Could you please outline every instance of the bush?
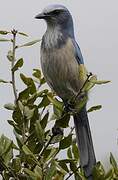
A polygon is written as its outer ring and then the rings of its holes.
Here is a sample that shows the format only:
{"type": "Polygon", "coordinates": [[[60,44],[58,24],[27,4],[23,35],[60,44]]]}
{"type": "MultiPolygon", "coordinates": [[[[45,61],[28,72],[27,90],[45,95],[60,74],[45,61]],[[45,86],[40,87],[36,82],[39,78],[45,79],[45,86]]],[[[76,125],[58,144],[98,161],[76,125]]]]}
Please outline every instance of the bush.
{"type": "MultiPolygon", "coordinates": [[[[32,77],[28,77],[21,72],[20,77],[21,81],[25,84],[25,88],[20,92],[17,91],[15,75],[17,72],[23,65],[24,60],[21,58],[17,60],[16,54],[16,50],[22,47],[26,47],[31,46],[39,42],[41,40],[35,40],[31,42],[26,43],[22,45],[16,45],[16,40],[17,36],[27,36],[27,34],[13,30],[11,31],[0,31],[1,36],[7,36],[7,34],[11,34],[11,39],[1,38],[0,39],[1,42],[8,42],[12,43],[12,50],[9,51],[7,57],[11,66],[11,81],[0,79],[0,83],[9,83],[12,85],[14,96],[14,103],[5,104],[5,108],[11,111],[12,118],[7,122],[12,126],[16,141],[15,143],[10,139],[3,135],[1,135],[0,140],[0,173],[3,180],[15,179],[16,180],[67,180],[73,176],[76,180],[85,180],[84,174],[79,164],[79,153],[78,148],[76,144],[74,128],[71,122],[71,116],[73,112],[69,112],[64,109],[64,105],[62,101],[52,92],[48,89],[45,89],[46,82],[39,69],[33,69],[32,77]],[[61,156],[62,152],[64,154],[62,158],[61,156]]],[[[106,173],[102,164],[98,162],[93,171],[93,176],[95,180],[109,180],[118,179],[118,167],[116,162],[112,154],[110,154],[110,160],[111,166],[110,170],[106,173]]],[[[78,94],[78,97],[82,93],[88,91],[92,88],[97,84],[104,84],[110,81],[98,81],[96,77],[90,73],[87,80],[81,90],[78,94]]],[[[84,96],[77,106],[75,111],[83,107],[87,100],[86,96],[84,96]]],[[[91,108],[87,111],[89,112],[100,109],[102,105],[98,105],[91,108]]]]}

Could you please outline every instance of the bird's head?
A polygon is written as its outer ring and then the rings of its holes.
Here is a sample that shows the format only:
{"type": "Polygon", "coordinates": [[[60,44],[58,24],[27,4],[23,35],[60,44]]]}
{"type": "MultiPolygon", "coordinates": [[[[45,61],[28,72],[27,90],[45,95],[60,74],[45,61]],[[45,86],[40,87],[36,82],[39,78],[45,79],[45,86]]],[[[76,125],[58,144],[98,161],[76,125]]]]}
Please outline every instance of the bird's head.
{"type": "Polygon", "coordinates": [[[64,30],[72,31],[71,32],[72,34],[73,28],[73,22],[72,17],[69,11],[65,6],[61,5],[50,5],[45,8],[44,9],[44,10],[34,18],[39,19],[44,19],[46,22],[48,26],[57,27],[57,26],[64,30]]]}

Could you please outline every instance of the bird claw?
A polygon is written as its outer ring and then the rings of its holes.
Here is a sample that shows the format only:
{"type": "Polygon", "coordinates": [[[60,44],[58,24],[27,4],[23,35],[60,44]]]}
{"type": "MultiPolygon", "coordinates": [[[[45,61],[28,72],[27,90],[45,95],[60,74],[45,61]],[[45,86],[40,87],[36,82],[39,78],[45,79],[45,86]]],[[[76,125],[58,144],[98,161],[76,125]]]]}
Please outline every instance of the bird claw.
{"type": "Polygon", "coordinates": [[[75,111],[74,104],[70,102],[66,102],[65,104],[64,102],[64,111],[66,112],[70,112],[75,113],[75,111]]]}

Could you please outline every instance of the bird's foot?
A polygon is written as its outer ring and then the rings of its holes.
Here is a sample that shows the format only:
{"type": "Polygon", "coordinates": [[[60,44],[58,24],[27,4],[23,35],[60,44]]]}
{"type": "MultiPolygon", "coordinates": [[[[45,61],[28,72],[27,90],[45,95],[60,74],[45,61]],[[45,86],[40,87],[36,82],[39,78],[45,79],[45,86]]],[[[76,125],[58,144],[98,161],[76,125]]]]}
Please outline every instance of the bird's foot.
{"type": "Polygon", "coordinates": [[[74,113],[75,111],[74,104],[73,103],[68,101],[69,102],[65,102],[64,105],[64,110],[65,112],[69,112],[72,113],[70,112],[74,113]]]}

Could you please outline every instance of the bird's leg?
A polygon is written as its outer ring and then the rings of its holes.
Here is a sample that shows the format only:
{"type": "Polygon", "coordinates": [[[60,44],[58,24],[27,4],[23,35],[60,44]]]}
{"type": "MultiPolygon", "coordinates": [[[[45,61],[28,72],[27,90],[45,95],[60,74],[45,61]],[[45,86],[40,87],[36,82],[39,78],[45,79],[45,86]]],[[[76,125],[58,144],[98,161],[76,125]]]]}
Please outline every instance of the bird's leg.
{"type": "Polygon", "coordinates": [[[72,99],[67,101],[64,101],[64,112],[62,113],[69,113],[74,114],[78,113],[81,109],[86,103],[88,99],[88,96],[86,92],[81,92],[81,94],[79,94],[77,99],[74,99],[74,102],[72,99]]]}

